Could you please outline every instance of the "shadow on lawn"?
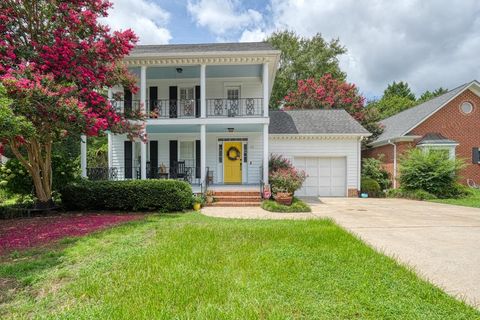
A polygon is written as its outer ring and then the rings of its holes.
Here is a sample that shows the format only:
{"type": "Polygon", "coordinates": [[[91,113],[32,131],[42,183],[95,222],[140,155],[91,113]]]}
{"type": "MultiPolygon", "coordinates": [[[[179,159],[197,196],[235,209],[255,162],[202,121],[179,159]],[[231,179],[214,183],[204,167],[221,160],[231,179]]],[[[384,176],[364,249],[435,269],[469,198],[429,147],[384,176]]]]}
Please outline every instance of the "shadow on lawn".
{"type": "Polygon", "coordinates": [[[44,273],[48,270],[56,267],[62,263],[68,249],[72,247],[87,237],[100,237],[106,233],[113,232],[113,229],[123,228],[127,229],[142,225],[154,223],[160,219],[178,218],[182,214],[151,214],[146,216],[142,219],[129,221],[100,230],[97,230],[89,234],[75,237],[66,237],[47,244],[32,248],[9,251],[3,253],[0,257],[0,305],[9,301],[15,297],[15,293],[30,286],[39,280],[44,273]]]}

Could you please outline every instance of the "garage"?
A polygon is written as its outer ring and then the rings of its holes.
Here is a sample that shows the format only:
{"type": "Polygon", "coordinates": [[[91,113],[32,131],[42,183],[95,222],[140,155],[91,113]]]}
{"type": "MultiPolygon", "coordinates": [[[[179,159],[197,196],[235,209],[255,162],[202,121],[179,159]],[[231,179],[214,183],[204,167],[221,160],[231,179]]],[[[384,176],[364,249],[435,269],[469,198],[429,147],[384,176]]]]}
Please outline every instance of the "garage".
{"type": "Polygon", "coordinates": [[[294,157],[294,165],[297,169],[304,170],[308,176],[302,188],[296,192],[296,195],[301,196],[341,197],[346,196],[346,157],[294,157]]]}
{"type": "Polygon", "coordinates": [[[357,196],[360,188],[361,164],[361,152],[362,140],[371,134],[344,110],[338,109],[325,110],[321,109],[315,110],[296,110],[270,111],[269,137],[268,141],[269,145],[268,150],[271,155],[281,156],[289,160],[297,169],[304,170],[308,176],[301,189],[296,191],[294,195],[308,197],[352,197],[357,196]]]}

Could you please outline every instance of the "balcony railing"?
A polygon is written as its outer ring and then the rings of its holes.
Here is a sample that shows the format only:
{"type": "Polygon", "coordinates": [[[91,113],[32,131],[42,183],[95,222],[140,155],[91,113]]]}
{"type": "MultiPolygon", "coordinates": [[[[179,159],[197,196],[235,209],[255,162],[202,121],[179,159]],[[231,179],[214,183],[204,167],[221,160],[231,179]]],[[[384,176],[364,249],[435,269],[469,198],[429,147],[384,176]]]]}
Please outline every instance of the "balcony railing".
{"type": "MultiPolygon", "coordinates": [[[[200,175],[200,167],[191,166],[161,167],[152,167],[147,163],[146,170],[147,179],[170,179],[181,180],[193,184],[200,184],[201,180],[200,175]]],[[[97,181],[106,180],[120,180],[141,179],[141,168],[138,166],[133,166],[131,167],[97,167],[93,168],[91,167],[87,168],[87,173],[88,179],[97,181]]]]}
{"type": "Polygon", "coordinates": [[[207,99],[207,117],[257,117],[263,115],[263,98],[249,98],[231,99],[215,98],[213,99],[207,99]]]}
{"type": "MultiPolygon", "coordinates": [[[[263,98],[246,98],[234,99],[212,98],[206,100],[206,113],[207,117],[258,117],[263,115],[263,98]]],[[[200,100],[179,100],[161,99],[159,100],[148,100],[144,108],[148,118],[153,119],[182,118],[197,118],[201,116],[200,100]]],[[[124,114],[128,117],[141,112],[141,105],[140,100],[115,100],[111,102],[117,112],[124,114]]]]}

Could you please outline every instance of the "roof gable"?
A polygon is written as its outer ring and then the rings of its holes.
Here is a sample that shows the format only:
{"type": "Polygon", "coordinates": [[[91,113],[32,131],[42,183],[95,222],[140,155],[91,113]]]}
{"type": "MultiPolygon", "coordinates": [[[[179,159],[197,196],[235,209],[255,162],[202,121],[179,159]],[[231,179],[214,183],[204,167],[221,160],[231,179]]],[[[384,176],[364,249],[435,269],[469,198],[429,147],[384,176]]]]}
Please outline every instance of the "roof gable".
{"type": "Polygon", "coordinates": [[[385,142],[389,140],[407,135],[412,130],[432,115],[443,107],[449,102],[467,89],[471,88],[473,86],[480,89],[480,83],[474,80],[474,81],[467,83],[449,91],[446,93],[430,100],[385,119],[379,123],[384,126],[384,130],[374,143],[378,143],[385,142]]]}

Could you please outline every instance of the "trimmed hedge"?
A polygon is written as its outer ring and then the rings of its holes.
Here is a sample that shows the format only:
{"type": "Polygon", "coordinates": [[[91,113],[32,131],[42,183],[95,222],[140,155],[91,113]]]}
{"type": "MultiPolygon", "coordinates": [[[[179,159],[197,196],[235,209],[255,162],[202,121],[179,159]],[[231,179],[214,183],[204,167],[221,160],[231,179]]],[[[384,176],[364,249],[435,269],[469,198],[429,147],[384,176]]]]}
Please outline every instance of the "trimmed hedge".
{"type": "Polygon", "coordinates": [[[93,181],[84,180],[67,185],[61,191],[61,197],[64,208],[68,210],[111,210],[134,211],[150,211],[169,212],[180,211],[192,208],[192,190],[190,185],[186,182],[174,180],[138,180],[116,181],[93,181]]]}
{"type": "Polygon", "coordinates": [[[400,188],[398,189],[391,189],[387,191],[387,197],[392,198],[403,198],[413,200],[431,200],[436,199],[438,198],[434,195],[424,190],[419,189],[417,190],[405,190],[400,188]]]}

